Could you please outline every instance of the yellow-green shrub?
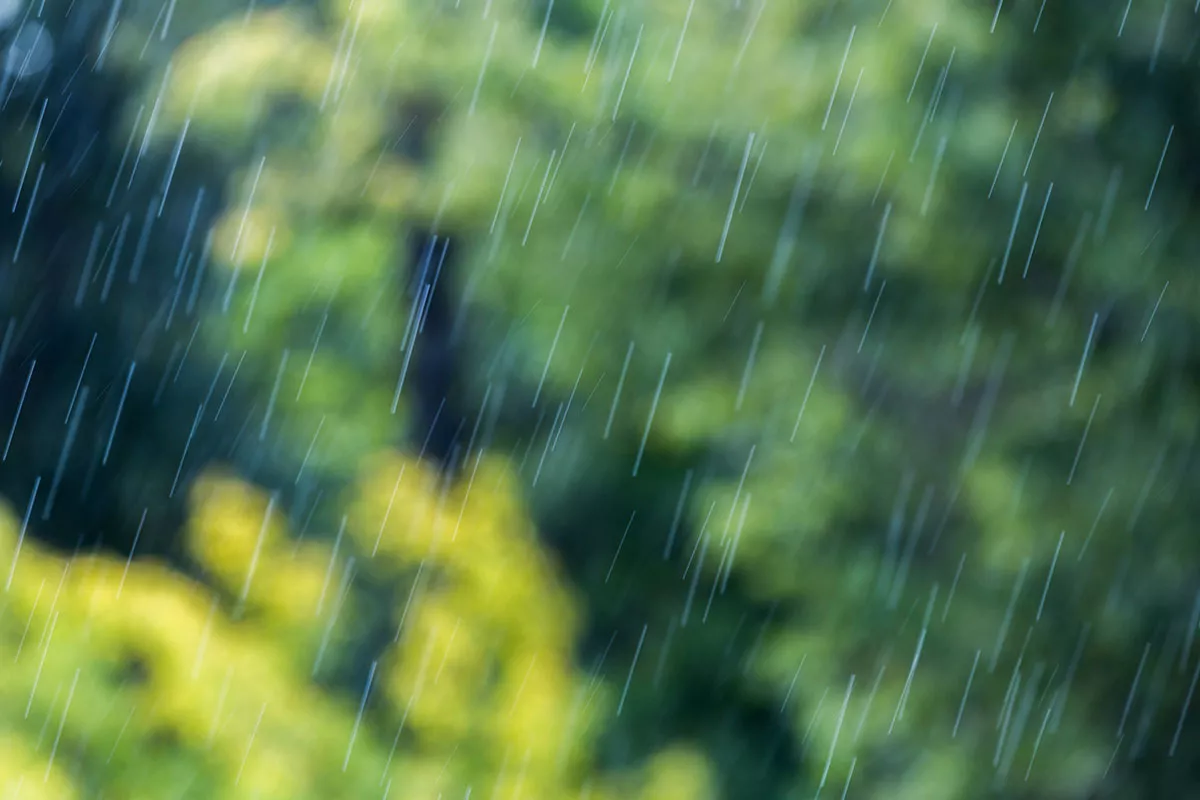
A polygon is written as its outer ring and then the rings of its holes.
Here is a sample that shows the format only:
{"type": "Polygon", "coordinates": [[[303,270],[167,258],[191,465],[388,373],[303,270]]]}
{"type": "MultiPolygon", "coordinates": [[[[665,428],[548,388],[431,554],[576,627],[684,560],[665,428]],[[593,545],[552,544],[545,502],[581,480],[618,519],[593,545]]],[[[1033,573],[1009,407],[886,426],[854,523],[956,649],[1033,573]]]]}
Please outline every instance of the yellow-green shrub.
{"type": "MultiPolygon", "coordinates": [[[[381,653],[361,719],[357,698],[315,684],[315,661],[347,645],[338,623],[353,614],[353,593],[343,602],[338,585],[352,558],[314,540],[293,543],[280,510],[268,494],[220,471],[209,474],[194,487],[186,544],[209,585],[150,561],[56,554],[28,537],[10,510],[0,511],[0,563],[13,565],[0,619],[0,791],[42,792],[39,797],[161,798],[164,785],[184,797],[311,798],[376,796],[390,783],[390,796],[417,800],[505,786],[503,797],[548,800],[578,796],[593,770],[589,750],[602,720],[604,691],[573,668],[576,604],[537,542],[505,466],[489,459],[480,464],[473,481],[441,490],[435,474],[415,459],[389,454],[372,461],[350,506],[350,530],[364,567],[413,589],[400,592],[398,641],[381,653]]],[[[708,785],[703,759],[680,750],[669,763],[702,785],[708,785]]],[[[646,800],[664,797],[658,761],[630,787],[645,785],[646,800]]]]}

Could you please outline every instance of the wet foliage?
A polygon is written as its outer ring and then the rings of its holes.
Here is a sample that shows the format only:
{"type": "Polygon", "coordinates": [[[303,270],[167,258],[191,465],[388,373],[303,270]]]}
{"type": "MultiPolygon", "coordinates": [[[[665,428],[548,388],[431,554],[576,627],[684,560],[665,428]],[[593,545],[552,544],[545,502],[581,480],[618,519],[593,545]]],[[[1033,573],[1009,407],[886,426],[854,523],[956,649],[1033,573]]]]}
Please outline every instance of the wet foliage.
{"type": "Polygon", "coordinates": [[[17,198],[0,238],[0,417],[10,574],[0,621],[14,658],[0,777],[61,796],[514,797],[1160,798],[1195,792],[1196,728],[1189,711],[1199,674],[1195,443],[1200,422],[1196,72],[1197,14],[1184,3],[964,2],[353,0],[244,6],[137,3],[108,7],[77,3],[0,7],[8,51],[0,184],[17,198]]]}

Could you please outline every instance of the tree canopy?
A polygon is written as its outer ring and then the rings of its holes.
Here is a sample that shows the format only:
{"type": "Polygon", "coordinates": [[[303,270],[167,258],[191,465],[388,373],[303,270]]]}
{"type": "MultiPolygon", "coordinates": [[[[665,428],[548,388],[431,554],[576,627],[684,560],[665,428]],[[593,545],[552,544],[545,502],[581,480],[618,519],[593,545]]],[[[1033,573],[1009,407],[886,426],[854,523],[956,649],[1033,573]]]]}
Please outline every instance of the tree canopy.
{"type": "MultiPolygon", "coordinates": [[[[84,202],[116,266],[141,208],[177,208],[141,292],[123,287],[131,335],[159,326],[184,302],[189,330],[157,343],[148,370],[182,383],[155,419],[180,442],[160,457],[145,435],[146,469],[104,473],[142,492],[117,502],[112,525],[173,537],[161,495],[194,498],[168,565],[115,555],[53,554],[21,539],[37,516],[12,516],[13,582],[14,709],[27,694],[40,732],[55,713],[81,759],[61,780],[133,797],[166,780],[200,796],[368,794],[393,779],[401,796],[644,797],[1068,798],[1185,796],[1193,785],[1196,565],[1197,303],[1196,15],[1183,4],[685,1],[335,0],[189,12],[169,36],[166,9],[131,8],[94,37],[129,84],[104,170],[137,148],[166,165],[163,183],[124,191],[120,214],[84,202]],[[98,761],[64,711],[75,693],[126,711],[137,732],[119,769],[98,761]],[[61,632],[80,643],[49,658],[59,593],[94,596],[62,608],[61,632]],[[206,717],[227,691],[245,692],[228,724],[206,717]],[[224,654],[196,673],[196,641],[224,654]],[[158,779],[136,769],[161,749],[158,779]],[[48,633],[25,651],[34,619],[48,633]]],[[[24,452],[43,453],[63,425],[105,438],[73,399],[22,430],[24,452]]],[[[14,481],[13,507],[85,469],[40,457],[14,481]]],[[[79,404],[102,395],[106,415],[136,349],[112,345],[100,384],[79,378],[79,404]]],[[[10,734],[19,769],[53,770],[28,710],[10,734]]],[[[72,252],[66,270],[103,310],[108,283],[89,255],[72,252]]],[[[42,391],[69,398],[78,362],[66,360],[42,391]]],[[[13,118],[2,132],[37,145],[42,129],[13,118]]],[[[15,308],[33,302],[35,279],[14,272],[15,308]]],[[[100,334],[122,323],[101,309],[77,325],[100,334]]],[[[40,234],[30,247],[50,264],[53,243],[40,234]]],[[[19,366],[32,374],[36,336],[19,366]]]]}

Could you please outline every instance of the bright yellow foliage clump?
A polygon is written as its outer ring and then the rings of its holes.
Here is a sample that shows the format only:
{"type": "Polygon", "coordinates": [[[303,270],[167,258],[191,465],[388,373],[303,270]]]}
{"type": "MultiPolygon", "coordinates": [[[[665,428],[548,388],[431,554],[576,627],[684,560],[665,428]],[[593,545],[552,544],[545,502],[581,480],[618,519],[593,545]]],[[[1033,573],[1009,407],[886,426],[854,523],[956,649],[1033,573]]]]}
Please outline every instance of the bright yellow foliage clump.
{"type": "Polygon", "coordinates": [[[572,671],[571,656],[576,630],[574,603],[536,543],[531,526],[512,498],[517,497],[514,479],[504,466],[481,457],[462,485],[442,486],[438,476],[416,461],[391,457],[371,466],[353,510],[351,527],[364,549],[416,574],[397,648],[385,667],[385,688],[423,748],[449,760],[456,748],[474,754],[460,760],[461,768],[447,770],[446,783],[462,790],[496,774],[513,781],[511,797],[548,798],[566,796],[585,756],[598,710],[586,682],[572,671]]]}
{"type": "Polygon", "coordinates": [[[537,542],[507,467],[489,459],[478,460],[470,477],[450,485],[415,460],[388,453],[369,464],[348,508],[346,531],[353,543],[331,547],[314,539],[294,542],[276,498],[228,474],[212,472],[194,485],[185,541],[205,583],[153,562],[100,556],[61,557],[31,540],[8,509],[0,509],[0,561],[13,577],[0,602],[0,796],[159,798],[165,785],[180,797],[261,798],[395,797],[418,800],[500,790],[498,797],[535,800],[632,797],[656,800],[705,797],[712,784],[703,758],[686,750],[673,750],[648,765],[645,774],[591,777],[590,746],[601,721],[603,686],[576,672],[572,659],[578,622],[573,599],[537,542]],[[376,658],[363,685],[346,694],[317,684],[332,663],[344,664],[355,601],[359,566],[395,588],[397,636],[376,658]]]}

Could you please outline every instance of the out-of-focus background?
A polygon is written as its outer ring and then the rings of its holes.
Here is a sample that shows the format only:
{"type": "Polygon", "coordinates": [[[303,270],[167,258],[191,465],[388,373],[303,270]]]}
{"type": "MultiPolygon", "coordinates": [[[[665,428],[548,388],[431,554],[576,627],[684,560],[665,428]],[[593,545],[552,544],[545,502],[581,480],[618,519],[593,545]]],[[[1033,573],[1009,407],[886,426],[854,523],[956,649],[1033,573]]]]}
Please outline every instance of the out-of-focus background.
{"type": "Polygon", "coordinates": [[[1200,16],[1188,0],[296,0],[0,0],[0,796],[7,798],[341,798],[549,800],[860,799],[1172,800],[1200,796],[1199,644],[1200,608],[1200,16]]]}

